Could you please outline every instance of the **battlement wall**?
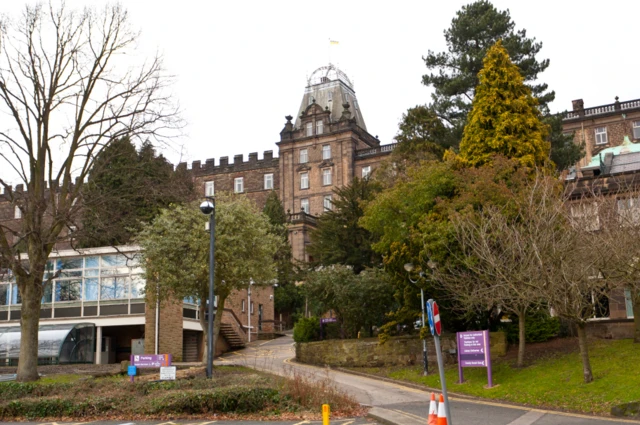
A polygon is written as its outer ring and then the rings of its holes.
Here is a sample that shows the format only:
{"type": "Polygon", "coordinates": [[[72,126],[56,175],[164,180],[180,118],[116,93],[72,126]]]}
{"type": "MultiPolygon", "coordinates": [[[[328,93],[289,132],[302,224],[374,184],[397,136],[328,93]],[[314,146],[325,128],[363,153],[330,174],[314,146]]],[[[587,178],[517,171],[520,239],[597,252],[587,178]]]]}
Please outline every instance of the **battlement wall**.
{"type": "MultiPolygon", "coordinates": [[[[258,159],[258,152],[249,153],[247,162],[244,159],[244,154],[234,155],[233,159],[233,163],[229,164],[229,157],[225,156],[221,157],[217,166],[214,158],[207,159],[204,164],[200,161],[193,161],[191,165],[191,170],[196,177],[205,175],[233,173],[266,168],[277,168],[279,164],[279,158],[273,156],[273,150],[268,150],[263,152],[263,159],[258,159]]],[[[187,163],[180,163],[177,167],[186,167],[187,163]]]]}

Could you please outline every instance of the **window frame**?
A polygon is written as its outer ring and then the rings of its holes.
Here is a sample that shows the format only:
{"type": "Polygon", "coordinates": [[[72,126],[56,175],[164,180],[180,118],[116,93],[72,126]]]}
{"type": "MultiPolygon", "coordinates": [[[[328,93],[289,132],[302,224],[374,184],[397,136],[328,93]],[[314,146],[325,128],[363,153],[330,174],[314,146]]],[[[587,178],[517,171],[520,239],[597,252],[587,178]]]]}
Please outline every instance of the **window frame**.
{"type": "Polygon", "coordinates": [[[306,148],[302,148],[304,149],[300,149],[299,154],[299,163],[301,164],[305,164],[309,162],[308,149],[306,148]]]}
{"type": "Polygon", "coordinates": [[[310,137],[313,136],[313,122],[307,122],[305,126],[306,130],[305,131],[305,135],[306,137],[310,137]]]}
{"type": "Polygon", "coordinates": [[[300,173],[300,189],[303,190],[309,189],[310,186],[309,181],[309,173],[307,172],[302,172],[304,173],[300,173]]]}
{"type": "Polygon", "coordinates": [[[332,184],[332,169],[330,168],[323,168],[322,171],[322,185],[324,186],[328,186],[332,184]]]}
{"type": "Polygon", "coordinates": [[[595,139],[595,144],[598,145],[603,145],[608,144],[608,133],[606,125],[605,127],[596,127],[594,131],[595,139]],[[598,131],[600,130],[605,130],[603,131],[598,131]]]}
{"type": "Polygon", "coordinates": [[[310,214],[310,211],[309,198],[304,198],[300,199],[300,210],[305,212],[306,214],[310,214]],[[306,205],[306,209],[305,207],[306,205]]]}
{"type": "Polygon", "coordinates": [[[632,131],[634,140],[640,139],[640,121],[633,121],[632,124],[632,131]],[[636,130],[638,130],[637,136],[636,134],[636,130]]]}
{"type": "Polygon", "coordinates": [[[273,177],[275,175],[272,173],[266,173],[263,178],[264,186],[264,190],[273,190],[274,186],[274,181],[273,177]]]}
{"type": "Polygon", "coordinates": [[[211,197],[215,196],[215,182],[212,180],[208,180],[210,181],[205,181],[205,197],[211,197]]]}
{"type": "Polygon", "coordinates": [[[331,159],[331,146],[330,144],[326,144],[322,146],[322,158],[323,160],[327,160],[331,159]]]}
{"type": "Polygon", "coordinates": [[[332,209],[332,195],[325,195],[323,198],[323,205],[324,211],[331,211],[332,209]]]}
{"type": "Polygon", "coordinates": [[[316,123],[316,134],[320,135],[323,134],[323,120],[317,120],[316,123]]]}
{"type": "Polygon", "coordinates": [[[245,312],[246,310],[246,301],[243,299],[241,303],[241,312],[245,312]]]}
{"type": "Polygon", "coordinates": [[[371,172],[371,166],[369,165],[365,166],[363,166],[361,170],[361,178],[367,178],[370,176],[371,172]]]}
{"type": "Polygon", "coordinates": [[[234,193],[244,193],[244,178],[242,177],[238,177],[234,178],[234,193]],[[240,185],[240,190],[238,190],[238,182],[240,185]]]}
{"type": "Polygon", "coordinates": [[[14,209],[14,219],[22,219],[22,211],[21,209],[17,204],[14,209]]]}

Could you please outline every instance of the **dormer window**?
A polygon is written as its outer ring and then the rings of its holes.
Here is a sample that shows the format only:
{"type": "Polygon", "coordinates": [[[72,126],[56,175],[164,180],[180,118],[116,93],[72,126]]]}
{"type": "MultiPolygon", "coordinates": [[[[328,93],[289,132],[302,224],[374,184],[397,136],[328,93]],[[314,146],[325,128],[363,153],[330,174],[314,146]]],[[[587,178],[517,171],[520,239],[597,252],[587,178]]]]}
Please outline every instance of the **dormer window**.
{"type": "Polygon", "coordinates": [[[313,124],[312,122],[308,122],[307,124],[306,122],[306,136],[308,137],[313,135],[313,124]]]}
{"type": "Polygon", "coordinates": [[[316,120],[316,134],[318,135],[323,134],[323,122],[322,120],[318,120],[317,122],[316,120]]]}

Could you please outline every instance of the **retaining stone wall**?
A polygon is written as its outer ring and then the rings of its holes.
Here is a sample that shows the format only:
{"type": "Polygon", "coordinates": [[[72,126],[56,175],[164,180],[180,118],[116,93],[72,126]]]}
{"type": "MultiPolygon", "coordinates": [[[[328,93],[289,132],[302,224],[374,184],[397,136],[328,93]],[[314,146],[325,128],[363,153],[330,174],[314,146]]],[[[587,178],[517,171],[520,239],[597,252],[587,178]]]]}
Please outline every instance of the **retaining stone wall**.
{"type": "MultiPolygon", "coordinates": [[[[391,337],[385,344],[380,344],[378,338],[331,340],[296,344],[296,359],[304,363],[342,367],[363,367],[400,366],[422,364],[422,340],[414,336],[391,337]]],[[[457,362],[455,335],[441,336],[441,343],[445,364],[451,364],[457,362]]],[[[506,354],[506,335],[502,332],[491,333],[491,356],[500,356],[506,354]]],[[[427,347],[429,364],[437,364],[433,339],[429,337],[427,347]]]]}

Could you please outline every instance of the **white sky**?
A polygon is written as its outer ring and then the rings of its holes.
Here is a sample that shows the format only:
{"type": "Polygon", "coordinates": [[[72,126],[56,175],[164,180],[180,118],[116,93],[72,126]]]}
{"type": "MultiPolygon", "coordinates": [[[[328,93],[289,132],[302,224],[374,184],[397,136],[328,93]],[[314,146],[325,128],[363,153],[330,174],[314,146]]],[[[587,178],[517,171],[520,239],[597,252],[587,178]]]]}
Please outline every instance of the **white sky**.
{"type": "MultiPolygon", "coordinates": [[[[140,49],[152,55],[157,49],[164,54],[166,68],[179,79],[174,89],[188,125],[183,142],[186,150],[182,161],[203,160],[238,154],[258,151],[275,150],[287,114],[297,114],[308,74],[329,62],[329,39],[340,41],[339,47],[332,47],[331,57],[353,82],[369,133],[379,136],[382,144],[391,143],[402,114],[407,108],[429,102],[431,90],[421,84],[421,76],[427,72],[421,57],[430,50],[442,51],[446,48],[443,33],[460,7],[471,0],[421,1],[266,1],[129,0],[123,3],[129,10],[133,26],[141,29],[140,49]]],[[[587,107],[613,102],[616,95],[625,100],[640,98],[638,75],[640,60],[637,50],[637,19],[640,14],[640,0],[612,0],[605,2],[557,0],[519,1],[493,0],[499,10],[509,8],[517,29],[526,28],[528,36],[544,42],[539,59],[550,58],[550,67],[539,77],[556,91],[556,100],[551,106],[553,111],[571,109],[571,99],[583,98],[587,107]]],[[[16,17],[26,1],[2,0],[3,12],[16,17]]],[[[69,7],[103,4],[102,0],[66,0],[69,7]]],[[[177,149],[165,153],[175,163],[180,159],[177,149]]]]}

